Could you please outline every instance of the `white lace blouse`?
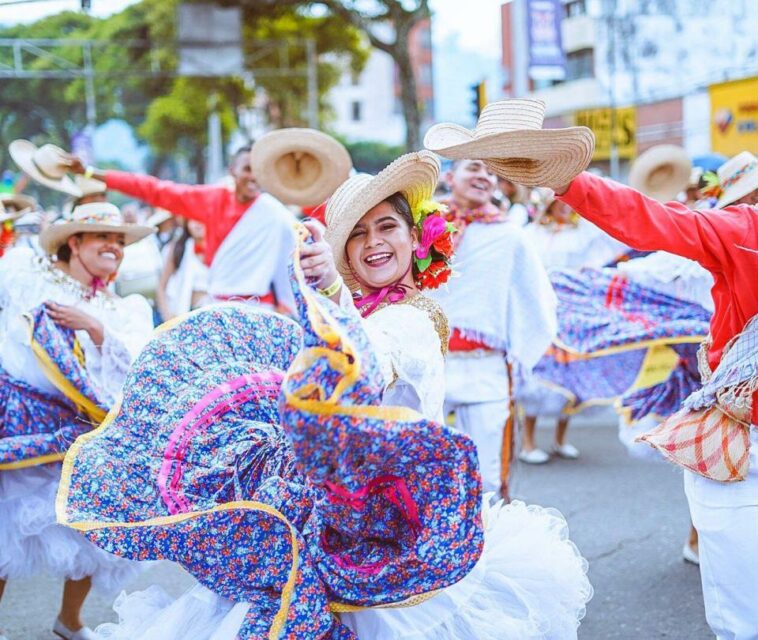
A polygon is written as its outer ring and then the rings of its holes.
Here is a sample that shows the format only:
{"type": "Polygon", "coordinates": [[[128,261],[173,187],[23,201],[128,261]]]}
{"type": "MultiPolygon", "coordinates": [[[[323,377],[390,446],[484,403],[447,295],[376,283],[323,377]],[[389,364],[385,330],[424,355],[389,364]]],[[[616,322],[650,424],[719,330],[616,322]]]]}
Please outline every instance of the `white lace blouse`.
{"type": "MultiPolygon", "coordinates": [[[[385,389],[383,400],[384,406],[403,406],[417,411],[428,419],[439,422],[443,421],[443,406],[445,394],[444,357],[447,351],[448,331],[447,321],[438,303],[422,295],[416,295],[401,302],[381,306],[363,321],[364,327],[378,359],[385,379],[385,389]]],[[[355,310],[353,300],[344,286],[340,301],[341,308],[355,310]]]]}
{"type": "Polygon", "coordinates": [[[8,374],[50,394],[60,395],[40,369],[31,348],[28,325],[23,315],[48,300],[76,307],[98,319],[104,325],[104,341],[99,349],[85,331],[78,331],[77,336],[83,349],[86,365],[94,384],[104,399],[112,402],[119,393],[130,365],[150,338],[152,333],[152,310],[143,296],[136,295],[120,298],[108,292],[99,292],[91,298],[84,286],[57,268],[45,257],[37,256],[28,248],[15,248],[0,259],[0,365],[8,374]]]}

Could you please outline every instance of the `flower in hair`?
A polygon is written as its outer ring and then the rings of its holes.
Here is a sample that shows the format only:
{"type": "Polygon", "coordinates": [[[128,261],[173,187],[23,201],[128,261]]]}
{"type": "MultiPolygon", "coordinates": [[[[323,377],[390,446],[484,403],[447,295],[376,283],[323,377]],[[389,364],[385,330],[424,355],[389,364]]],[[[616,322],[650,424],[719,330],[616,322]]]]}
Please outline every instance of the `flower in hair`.
{"type": "Polygon", "coordinates": [[[451,273],[450,264],[453,255],[454,247],[452,235],[456,230],[455,226],[445,220],[443,214],[447,212],[447,207],[431,200],[422,202],[412,209],[414,223],[419,234],[420,242],[413,255],[414,273],[415,282],[419,288],[435,288],[447,281],[451,273]]]}

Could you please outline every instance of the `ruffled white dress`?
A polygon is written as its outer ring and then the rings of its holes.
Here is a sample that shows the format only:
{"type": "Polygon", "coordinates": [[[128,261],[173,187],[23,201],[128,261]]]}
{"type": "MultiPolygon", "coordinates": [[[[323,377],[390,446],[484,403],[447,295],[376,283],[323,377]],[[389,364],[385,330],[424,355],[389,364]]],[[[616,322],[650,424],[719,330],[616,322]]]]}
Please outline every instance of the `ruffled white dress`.
{"type": "MultiPolygon", "coordinates": [[[[81,309],[101,321],[105,329],[105,339],[99,350],[85,331],[77,332],[92,380],[104,398],[114,399],[118,394],[130,364],[150,337],[152,330],[152,313],[147,301],[139,295],[121,299],[103,292],[90,299],[82,285],[51,265],[49,260],[26,248],[16,248],[0,259],[0,365],[10,376],[21,380],[49,394],[60,395],[39,367],[30,346],[28,327],[22,314],[49,300],[81,309]]],[[[94,585],[102,590],[113,592],[136,572],[136,564],[104,552],[73,530],[56,524],[55,501],[61,470],[60,462],[10,470],[0,470],[0,579],[11,579],[45,572],[57,577],[75,579],[92,576],[94,585]]]]}
{"type": "MultiPolygon", "coordinates": [[[[418,605],[402,608],[375,608],[340,614],[342,622],[364,640],[462,640],[563,640],[574,639],[592,590],[586,575],[587,563],[568,537],[567,523],[558,511],[516,502],[506,505],[487,496],[484,507],[485,545],[480,561],[464,579],[418,605]]],[[[381,308],[367,318],[364,325],[377,354],[387,382],[383,403],[389,406],[406,405],[436,419],[441,416],[444,397],[443,343],[447,342],[447,325],[438,305],[418,295],[418,299],[381,308]]],[[[97,630],[99,637],[114,640],[234,640],[248,608],[245,603],[234,604],[198,584],[176,600],[159,587],[119,597],[114,604],[120,623],[100,625],[97,630]]]]}

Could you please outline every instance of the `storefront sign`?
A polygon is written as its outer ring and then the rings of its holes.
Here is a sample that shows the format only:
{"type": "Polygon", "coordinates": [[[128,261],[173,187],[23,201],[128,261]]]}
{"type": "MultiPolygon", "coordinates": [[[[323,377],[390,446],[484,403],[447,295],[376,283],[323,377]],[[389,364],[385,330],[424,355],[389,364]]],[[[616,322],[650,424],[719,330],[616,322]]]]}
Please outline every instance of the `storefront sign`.
{"type": "Polygon", "coordinates": [[[711,107],[711,143],[712,151],[728,156],[732,156],[746,150],[758,154],[758,77],[749,79],[714,85],[709,88],[711,107]]]}
{"type": "Polygon", "coordinates": [[[604,108],[578,111],[575,115],[575,125],[580,126],[585,126],[591,129],[595,135],[596,142],[593,160],[609,160],[611,156],[611,140],[615,142],[619,159],[633,159],[636,154],[636,111],[634,107],[615,108],[615,123],[613,111],[609,108],[604,108]]]}

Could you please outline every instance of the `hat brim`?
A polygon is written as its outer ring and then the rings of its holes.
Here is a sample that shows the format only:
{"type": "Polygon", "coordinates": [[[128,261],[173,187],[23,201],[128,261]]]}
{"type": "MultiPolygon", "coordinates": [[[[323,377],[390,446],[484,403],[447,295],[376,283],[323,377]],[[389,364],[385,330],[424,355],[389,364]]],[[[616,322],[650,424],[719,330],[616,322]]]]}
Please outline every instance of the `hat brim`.
{"type": "Polygon", "coordinates": [[[758,171],[754,171],[746,175],[725,190],[717,203],[717,208],[722,208],[731,204],[747,195],[758,188],[758,171]]]}
{"type": "Polygon", "coordinates": [[[338,188],[327,204],[325,240],[329,243],[334,256],[336,267],[351,290],[359,289],[359,285],[353,276],[346,257],[345,246],[350,233],[356,225],[366,213],[394,194],[399,193],[403,194],[412,209],[424,201],[432,199],[439,179],[440,164],[436,157],[428,150],[403,155],[373,177],[364,174],[351,177],[338,188]]]}
{"type": "Polygon", "coordinates": [[[455,160],[470,159],[484,160],[493,171],[503,178],[528,186],[568,184],[573,178],[587,168],[591,162],[595,143],[594,135],[587,127],[506,131],[478,137],[463,127],[452,124],[440,124],[432,127],[425,136],[424,145],[429,149],[447,158],[455,160]]]}
{"type": "Polygon", "coordinates": [[[12,212],[6,211],[0,211],[0,223],[10,221],[14,221],[18,219],[24,215],[27,211],[12,212]]]}
{"type": "Polygon", "coordinates": [[[33,198],[24,194],[2,194],[0,197],[0,203],[7,207],[8,204],[12,204],[16,208],[19,213],[25,213],[38,207],[37,201],[33,198]]]}
{"type": "Polygon", "coordinates": [[[59,180],[49,178],[45,176],[37,169],[32,160],[33,156],[37,149],[36,145],[26,140],[20,140],[12,141],[9,146],[9,152],[12,158],[21,170],[37,182],[54,190],[68,194],[77,197],[81,197],[83,193],[68,176],[64,176],[59,180]]]}
{"type": "Polygon", "coordinates": [[[313,129],[299,128],[278,129],[268,133],[256,141],[251,150],[251,165],[254,176],[261,189],[271,194],[283,203],[301,206],[316,206],[328,199],[341,184],[348,178],[352,165],[351,157],[343,145],[329,135],[313,129]],[[289,179],[282,175],[278,162],[287,155],[295,153],[307,154],[315,158],[321,170],[311,179],[303,180],[294,175],[289,179]]]}
{"type": "Polygon", "coordinates": [[[647,150],[638,157],[630,169],[628,183],[631,187],[652,198],[661,202],[671,201],[681,192],[687,188],[692,170],[692,163],[686,151],[681,147],[674,145],[658,145],[647,150]]]}
{"type": "Polygon", "coordinates": [[[66,222],[59,224],[51,224],[39,234],[39,243],[42,249],[49,255],[54,255],[61,246],[72,236],[79,233],[97,233],[101,232],[114,233],[124,233],[126,246],[132,244],[150,235],[155,232],[155,228],[143,225],[129,224],[118,225],[95,223],[66,222]]]}

